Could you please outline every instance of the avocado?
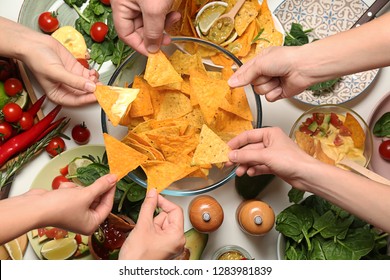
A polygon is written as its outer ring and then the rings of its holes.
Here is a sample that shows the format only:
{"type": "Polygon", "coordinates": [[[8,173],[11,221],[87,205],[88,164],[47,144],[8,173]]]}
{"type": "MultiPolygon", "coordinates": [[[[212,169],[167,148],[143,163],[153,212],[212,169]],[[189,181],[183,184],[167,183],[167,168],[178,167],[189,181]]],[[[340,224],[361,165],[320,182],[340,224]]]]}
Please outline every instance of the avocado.
{"type": "Polygon", "coordinates": [[[181,260],[199,260],[207,244],[208,240],[208,234],[206,233],[201,233],[196,230],[197,229],[191,228],[185,232],[186,243],[185,244],[185,248],[183,252],[180,256],[176,257],[176,259],[181,260]]]}
{"type": "Polygon", "coordinates": [[[265,189],[267,185],[271,182],[275,175],[271,174],[263,174],[255,176],[250,176],[246,174],[243,174],[245,175],[235,177],[235,188],[238,194],[245,199],[251,199],[255,198],[259,193],[265,189]]]}

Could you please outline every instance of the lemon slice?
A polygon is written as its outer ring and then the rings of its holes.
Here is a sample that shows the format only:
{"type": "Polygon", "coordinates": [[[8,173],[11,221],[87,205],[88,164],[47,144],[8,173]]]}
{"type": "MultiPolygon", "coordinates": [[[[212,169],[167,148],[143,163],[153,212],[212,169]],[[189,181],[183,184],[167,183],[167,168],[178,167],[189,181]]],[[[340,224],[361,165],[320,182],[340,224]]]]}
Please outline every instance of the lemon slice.
{"type": "Polygon", "coordinates": [[[73,256],[77,249],[77,243],[75,239],[73,238],[63,238],[61,239],[56,239],[49,241],[42,246],[41,249],[41,253],[42,257],[48,260],[64,260],[68,259],[73,256]]]}
{"type": "Polygon", "coordinates": [[[29,99],[27,92],[24,89],[23,91],[18,97],[15,101],[15,103],[19,105],[22,109],[25,109],[27,106],[29,99]]]}
{"type": "MultiPolygon", "coordinates": [[[[78,168],[87,166],[92,163],[93,163],[90,159],[82,158],[76,158],[71,162],[69,163],[68,168],[68,172],[69,176],[73,176],[73,175],[77,174],[77,170],[78,168]]],[[[80,181],[76,178],[72,178],[72,181],[77,184],[79,185],[83,185],[81,181],[80,181]]]]}
{"type": "Polygon", "coordinates": [[[21,260],[23,259],[23,255],[22,248],[20,248],[19,240],[15,239],[9,242],[5,243],[4,246],[7,251],[8,255],[14,260],[21,260]]]}
{"type": "Polygon", "coordinates": [[[197,19],[197,26],[202,34],[205,35],[207,34],[210,28],[217,19],[225,12],[226,8],[225,6],[219,5],[212,5],[201,11],[199,13],[197,19]]]}

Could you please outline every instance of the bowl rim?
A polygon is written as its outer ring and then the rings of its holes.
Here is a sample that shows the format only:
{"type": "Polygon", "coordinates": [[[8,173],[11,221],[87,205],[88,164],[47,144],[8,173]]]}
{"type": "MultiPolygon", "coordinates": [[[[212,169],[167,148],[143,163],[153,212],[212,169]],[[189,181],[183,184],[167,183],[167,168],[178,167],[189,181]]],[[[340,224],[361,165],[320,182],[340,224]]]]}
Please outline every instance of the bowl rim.
{"type": "Polygon", "coordinates": [[[366,162],[364,166],[364,167],[368,167],[371,161],[373,150],[373,142],[372,135],[370,131],[370,128],[368,124],[359,113],[357,113],[354,109],[338,104],[322,104],[310,108],[302,113],[296,120],[292,126],[289,133],[289,137],[293,139],[295,138],[294,133],[298,127],[299,123],[302,122],[304,116],[317,111],[321,111],[321,109],[329,107],[330,109],[331,107],[338,108],[344,110],[346,111],[344,112],[349,112],[353,113],[354,117],[357,117],[358,119],[364,126],[363,128],[366,132],[365,150],[369,150],[370,151],[366,157],[366,162]],[[369,139],[368,141],[367,143],[367,139],[369,139]]]}
{"type": "MultiPolygon", "coordinates": [[[[186,190],[170,190],[169,187],[164,190],[160,193],[164,195],[179,196],[192,196],[201,194],[206,193],[215,189],[223,185],[229,181],[235,176],[235,172],[239,165],[236,165],[225,178],[222,179],[201,189],[184,191],[186,190]]],[[[212,47],[217,49],[222,52],[235,62],[240,68],[243,64],[235,55],[224,48],[218,45],[208,41],[198,38],[193,37],[173,36],[171,39],[172,43],[183,41],[201,43],[212,47]]],[[[120,74],[122,70],[134,56],[142,56],[144,55],[134,51],[124,60],[120,66],[116,68],[107,85],[113,85],[113,84],[120,74]]],[[[254,128],[262,128],[262,111],[261,100],[259,95],[255,93],[253,85],[249,85],[251,86],[253,92],[257,110],[256,115],[257,120],[254,128]]],[[[141,179],[132,172],[127,173],[127,177],[141,186],[147,188],[146,181],[141,179]]],[[[106,119],[106,115],[103,109],[101,109],[101,121],[102,129],[103,133],[108,133],[108,129],[106,119]]]]}

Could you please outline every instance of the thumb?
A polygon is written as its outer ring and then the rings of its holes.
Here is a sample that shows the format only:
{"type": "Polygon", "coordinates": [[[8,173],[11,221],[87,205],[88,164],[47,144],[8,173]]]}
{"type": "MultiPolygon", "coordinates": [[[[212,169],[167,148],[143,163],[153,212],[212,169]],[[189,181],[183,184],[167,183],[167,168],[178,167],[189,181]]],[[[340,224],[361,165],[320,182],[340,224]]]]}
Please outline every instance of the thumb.
{"type": "Polygon", "coordinates": [[[155,188],[151,188],[153,189],[148,190],[145,198],[140,210],[138,222],[139,221],[142,223],[144,221],[152,221],[153,219],[154,212],[157,206],[158,201],[158,197],[157,192],[155,188]]]}
{"type": "Polygon", "coordinates": [[[229,86],[233,88],[247,85],[251,83],[256,77],[258,75],[257,70],[253,64],[255,64],[255,59],[257,58],[254,58],[241,66],[230,78],[228,81],[229,86]]]}

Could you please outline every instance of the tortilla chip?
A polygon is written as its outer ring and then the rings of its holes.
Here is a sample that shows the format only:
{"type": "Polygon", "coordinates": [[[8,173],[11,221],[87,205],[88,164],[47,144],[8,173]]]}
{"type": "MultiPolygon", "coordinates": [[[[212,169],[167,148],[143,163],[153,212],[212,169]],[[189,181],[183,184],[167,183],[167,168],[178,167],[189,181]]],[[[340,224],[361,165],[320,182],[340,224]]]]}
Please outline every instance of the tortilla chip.
{"type": "Polygon", "coordinates": [[[228,152],[230,151],[230,147],[216,134],[206,125],[203,125],[200,135],[200,142],[195,151],[192,160],[191,165],[213,164],[217,163],[228,162],[228,152]]]}
{"type": "Polygon", "coordinates": [[[295,134],[295,140],[299,147],[304,151],[311,156],[313,156],[315,152],[315,149],[314,138],[309,135],[305,133],[300,131],[296,131],[295,134]]]}
{"type": "Polygon", "coordinates": [[[126,118],[130,111],[132,102],[135,100],[139,92],[139,89],[117,87],[102,85],[97,85],[94,93],[96,97],[98,102],[103,109],[114,126],[117,126],[118,124],[127,125],[128,121],[126,118]]]}
{"type": "Polygon", "coordinates": [[[197,53],[193,55],[185,53],[179,50],[177,50],[169,57],[169,61],[170,61],[172,65],[179,74],[184,75],[182,74],[189,75],[189,70],[190,68],[194,67],[205,70],[201,57],[197,53]]]}
{"type": "Polygon", "coordinates": [[[108,162],[111,174],[116,174],[119,180],[143,163],[147,160],[147,156],[133,149],[107,133],[103,133],[104,141],[106,148],[108,162]]]}
{"type": "Polygon", "coordinates": [[[322,148],[321,143],[322,142],[318,141],[315,146],[315,158],[323,162],[331,165],[335,165],[335,161],[331,158],[324,152],[322,148]]]}
{"type": "Polygon", "coordinates": [[[346,115],[344,122],[344,126],[348,128],[351,133],[351,137],[353,141],[355,147],[359,149],[364,149],[365,143],[365,138],[366,136],[364,131],[362,127],[356,118],[351,114],[347,112],[346,115]]]}
{"type": "Polygon", "coordinates": [[[182,82],[181,76],[176,71],[163,52],[161,50],[156,53],[150,54],[148,58],[145,71],[144,78],[152,87],[156,87],[178,82],[182,82]]]}
{"type": "Polygon", "coordinates": [[[192,111],[192,106],[189,98],[185,95],[178,91],[168,91],[164,93],[164,97],[160,106],[160,110],[156,117],[157,120],[173,119],[181,117],[192,111]]]}
{"type": "Polygon", "coordinates": [[[137,88],[140,90],[138,95],[137,97],[133,102],[130,111],[130,115],[133,119],[135,117],[146,116],[152,114],[154,112],[150,94],[151,87],[150,86],[143,78],[139,76],[135,76],[134,79],[133,83],[132,88],[137,88]]]}
{"type": "Polygon", "coordinates": [[[257,17],[258,13],[257,8],[255,3],[246,0],[236,15],[234,19],[234,23],[236,32],[237,32],[238,36],[241,36],[245,31],[251,22],[257,17]]]}

